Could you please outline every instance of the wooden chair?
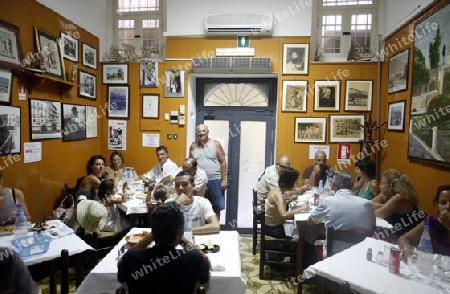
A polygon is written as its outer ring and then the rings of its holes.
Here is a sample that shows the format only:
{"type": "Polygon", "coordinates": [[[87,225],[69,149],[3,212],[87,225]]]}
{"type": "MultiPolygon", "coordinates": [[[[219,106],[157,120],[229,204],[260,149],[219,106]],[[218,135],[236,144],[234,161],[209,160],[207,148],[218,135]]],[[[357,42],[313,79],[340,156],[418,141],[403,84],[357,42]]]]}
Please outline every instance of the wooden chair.
{"type": "Polygon", "coordinates": [[[370,237],[373,235],[373,231],[364,231],[360,229],[352,230],[336,230],[332,227],[327,227],[327,257],[333,256],[333,247],[334,247],[333,243],[336,241],[342,241],[355,244],[362,242],[366,237],[370,237]]]}
{"type": "Polygon", "coordinates": [[[256,250],[258,238],[258,231],[260,234],[260,231],[257,226],[261,224],[261,222],[258,218],[258,213],[257,206],[258,208],[257,191],[253,189],[252,190],[253,196],[252,200],[253,212],[253,244],[252,251],[254,256],[256,254],[256,250]]]}
{"type": "Polygon", "coordinates": [[[293,267],[298,271],[298,264],[301,259],[301,252],[299,246],[297,246],[299,240],[293,239],[286,239],[274,238],[266,235],[265,230],[265,219],[264,200],[260,200],[261,208],[261,221],[260,254],[260,268],[259,277],[262,281],[267,278],[264,274],[264,265],[273,265],[275,264],[289,267],[293,267]],[[291,261],[294,257],[298,258],[296,263],[289,262],[273,261],[268,261],[265,257],[266,253],[270,253],[286,255],[291,257],[291,261]],[[286,247],[286,251],[284,248],[280,250],[266,249],[267,245],[273,245],[282,245],[286,247]]]}
{"type": "Polygon", "coordinates": [[[204,286],[201,286],[196,289],[196,294],[206,294],[206,290],[205,290],[204,286]]]}
{"type": "Polygon", "coordinates": [[[61,256],[44,262],[28,266],[31,275],[35,281],[40,281],[46,278],[50,279],[49,280],[49,290],[50,294],[57,294],[57,273],[60,272],[60,283],[61,287],[60,294],[69,294],[69,281],[68,277],[69,267],[69,253],[67,249],[63,249],[61,252],[61,256]]]}
{"type": "Polygon", "coordinates": [[[349,283],[346,281],[345,281],[341,283],[340,288],[340,294],[353,294],[353,292],[351,288],[349,283]]]}
{"type": "Polygon", "coordinates": [[[111,249],[125,236],[128,231],[129,230],[125,230],[121,232],[102,232],[98,233],[94,232],[94,233],[87,232],[81,228],[77,231],[77,235],[82,239],[88,244],[95,249],[94,253],[94,257],[95,261],[98,261],[108,254],[111,249]]]}

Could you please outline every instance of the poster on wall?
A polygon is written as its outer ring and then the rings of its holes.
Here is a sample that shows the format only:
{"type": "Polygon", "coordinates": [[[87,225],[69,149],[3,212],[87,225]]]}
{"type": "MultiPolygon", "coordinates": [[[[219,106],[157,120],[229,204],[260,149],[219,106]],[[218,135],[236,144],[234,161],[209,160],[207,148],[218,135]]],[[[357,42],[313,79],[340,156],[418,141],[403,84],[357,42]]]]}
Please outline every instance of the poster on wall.
{"type": "Polygon", "coordinates": [[[126,150],[126,130],[127,122],[124,120],[109,120],[108,125],[109,136],[108,137],[108,149],[111,150],[126,150]]]}

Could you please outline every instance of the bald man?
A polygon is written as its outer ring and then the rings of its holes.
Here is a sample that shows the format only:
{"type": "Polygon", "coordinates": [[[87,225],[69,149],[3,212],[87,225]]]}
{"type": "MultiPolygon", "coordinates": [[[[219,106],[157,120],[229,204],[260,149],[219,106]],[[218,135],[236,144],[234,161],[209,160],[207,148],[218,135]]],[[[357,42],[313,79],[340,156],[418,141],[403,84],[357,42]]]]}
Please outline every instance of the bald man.
{"type": "Polygon", "coordinates": [[[290,158],[286,155],[282,155],[278,157],[274,165],[267,167],[264,172],[258,180],[257,185],[257,194],[258,202],[265,199],[270,190],[278,186],[279,175],[285,170],[290,167],[291,161],[290,163],[290,158]]]}
{"type": "Polygon", "coordinates": [[[326,164],[327,156],[325,152],[319,149],[315,154],[314,166],[313,164],[305,169],[303,174],[304,184],[314,186],[316,187],[319,186],[319,181],[322,180],[324,185],[328,175],[332,176],[334,173],[331,167],[326,164]]]}

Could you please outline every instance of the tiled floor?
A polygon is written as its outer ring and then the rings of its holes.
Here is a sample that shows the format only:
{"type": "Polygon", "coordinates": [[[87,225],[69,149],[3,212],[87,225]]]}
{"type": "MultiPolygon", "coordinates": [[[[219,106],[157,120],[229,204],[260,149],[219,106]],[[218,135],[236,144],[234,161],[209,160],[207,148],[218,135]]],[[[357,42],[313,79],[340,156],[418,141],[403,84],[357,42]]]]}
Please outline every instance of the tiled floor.
{"type": "MultiPolygon", "coordinates": [[[[247,287],[246,294],[284,294],[297,293],[296,286],[286,280],[288,280],[296,274],[291,271],[287,270],[281,272],[271,268],[271,275],[275,280],[259,280],[259,252],[255,255],[252,254],[252,239],[251,235],[242,235],[240,239],[241,271],[243,279],[247,282],[247,287]]],[[[48,280],[44,280],[39,283],[41,294],[49,294],[48,284],[48,280]]],[[[303,286],[303,294],[310,294],[315,293],[315,287],[311,285],[305,284],[303,286]]],[[[74,274],[70,274],[71,281],[70,286],[70,293],[75,293],[74,274]]],[[[221,293],[213,293],[217,294],[221,293]]]]}

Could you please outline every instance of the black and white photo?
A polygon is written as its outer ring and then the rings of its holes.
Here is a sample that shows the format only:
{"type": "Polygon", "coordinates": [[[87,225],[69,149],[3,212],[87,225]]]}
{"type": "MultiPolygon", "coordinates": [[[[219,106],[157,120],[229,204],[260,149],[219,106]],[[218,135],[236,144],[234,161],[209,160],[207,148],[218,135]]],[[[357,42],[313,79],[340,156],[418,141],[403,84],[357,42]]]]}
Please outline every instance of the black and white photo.
{"type": "Polygon", "coordinates": [[[16,26],[6,22],[0,20],[0,66],[12,69],[21,70],[23,69],[22,63],[22,52],[20,39],[19,28],[16,26]]]}
{"type": "Polygon", "coordinates": [[[42,74],[50,76],[65,81],[65,73],[64,64],[61,53],[60,43],[58,38],[36,27],[35,26],[36,39],[36,43],[41,57],[40,64],[40,69],[43,70],[42,74]]]}
{"type": "Polygon", "coordinates": [[[324,80],[326,81],[315,81],[315,88],[314,111],[339,111],[340,107],[340,81],[330,81],[324,80]]]}
{"type": "Polygon", "coordinates": [[[63,131],[62,129],[63,137],[63,141],[66,142],[71,141],[82,140],[86,138],[86,107],[82,105],[68,104],[63,104],[63,131]]]}
{"type": "Polygon", "coordinates": [[[407,89],[408,77],[408,70],[409,52],[409,48],[398,53],[393,56],[389,58],[389,79],[388,92],[389,94],[399,92],[407,89]]]}
{"type": "Polygon", "coordinates": [[[182,70],[177,69],[174,69],[170,70],[166,70],[165,73],[165,97],[184,97],[184,71],[182,70]]]}
{"type": "Polygon", "coordinates": [[[79,70],[79,75],[78,73],[79,79],[79,96],[92,99],[96,99],[96,77],[93,75],[81,70],[79,70]]]}
{"type": "Polygon", "coordinates": [[[156,62],[149,62],[147,63],[141,63],[140,66],[140,74],[141,88],[157,88],[158,86],[158,63],[156,62]]]}
{"type": "Polygon", "coordinates": [[[61,102],[47,100],[35,99],[29,99],[29,108],[31,131],[31,139],[32,141],[36,140],[53,139],[61,138],[61,130],[62,132],[61,123],[62,118],[61,115],[61,102]]]}
{"type": "Polygon", "coordinates": [[[372,81],[368,80],[367,81],[363,80],[347,80],[346,83],[345,109],[345,111],[371,111],[372,107],[372,81]]]}
{"type": "Polygon", "coordinates": [[[61,43],[63,55],[63,57],[69,60],[76,62],[78,62],[78,50],[79,52],[78,45],[78,40],[67,34],[63,32],[61,32],[61,43]]]}
{"type": "Polygon", "coordinates": [[[12,77],[12,71],[9,69],[0,68],[0,103],[10,103],[11,101],[11,97],[12,77]]]}
{"type": "Polygon", "coordinates": [[[20,107],[8,106],[0,106],[0,155],[13,154],[19,154],[21,150],[21,111],[20,107]]]}
{"type": "Polygon", "coordinates": [[[295,127],[294,142],[306,143],[317,142],[325,143],[326,139],[326,118],[296,117],[295,120],[295,127]]]}
{"type": "Polygon", "coordinates": [[[283,74],[308,74],[308,68],[309,56],[308,58],[309,50],[309,44],[283,44],[283,71],[282,69],[283,74]]]}
{"type": "Polygon", "coordinates": [[[87,44],[83,43],[82,46],[82,64],[90,68],[97,69],[97,50],[91,46],[87,44]]]}
{"type": "Polygon", "coordinates": [[[388,130],[393,131],[404,131],[405,119],[405,109],[406,99],[401,101],[389,102],[388,105],[388,130]]]}
{"type": "Polygon", "coordinates": [[[363,129],[364,121],[364,115],[330,115],[330,143],[339,142],[359,142],[360,140],[364,140],[364,127],[363,129]]]}
{"type": "Polygon", "coordinates": [[[86,106],[86,138],[94,138],[98,137],[98,129],[97,124],[98,126],[98,120],[97,107],[91,106],[86,106]]]}

